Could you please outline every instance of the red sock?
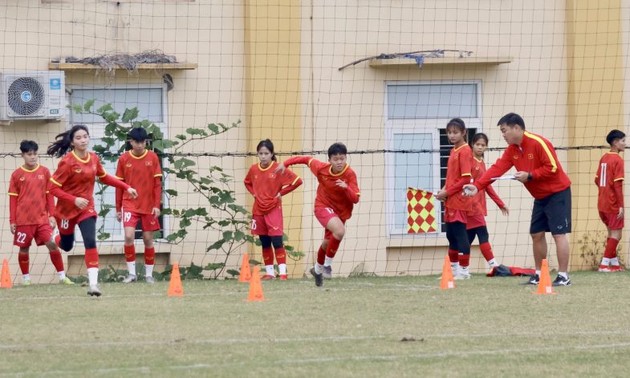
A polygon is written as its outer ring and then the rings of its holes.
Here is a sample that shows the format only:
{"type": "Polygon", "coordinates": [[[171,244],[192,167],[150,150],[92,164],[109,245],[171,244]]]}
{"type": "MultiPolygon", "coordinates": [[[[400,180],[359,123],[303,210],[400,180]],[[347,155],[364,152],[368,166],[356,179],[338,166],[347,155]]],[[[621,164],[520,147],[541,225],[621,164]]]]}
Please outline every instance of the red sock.
{"type": "Polygon", "coordinates": [[[448,248],[448,254],[450,262],[453,263],[458,263],[459,259],[458,252],[459,251],[448,248]]]}
{"type": "Polygon", "coordinates": [[[469,266],[470,256],[470,254],[459,254],[459,265],[465,268],[469,266]]]}
{"type": "Polygon", "coordinates": [[[285,247],[280,247],[275,250],[275,252],[276,260],[278,264],[286,264],[286,252],[284,248],[285,247]]]}
{"type": "Polygon", "coordinates": [[[325,256],[330,258],[334,258],[336,253],[337,253],[341,240],[336,239],[334,236],[330,238],[327,249],[326,250],[325,256]]]}
{"type": "Polygon", "coordinates": [[[262,250],[262,254],[264,265],[268,266],[269,265],[273,265],[274,260],[273,249],[270,247],[266,248],[263,248],[262,250]]]}
{"type": "Polygon", "coordinates": [[[124,245],[124,253],[126,262],[134,262],[136,258],[135,246],[133,244],[131,245],[124,245]]]}
{"type": "Polygon", "coordinates": [[[604,257],[612,259],[613,258],[617,257],[617,253],[616,251],[619,241],[618,239],[611,238],[607,238],[606,246],[605,248],[604,257]]]}
{"type": "Polygon", "coordinates": [[[62,235],[58,234],[54,237],[54,241],[57,246],[60,246],[61,240],[61,236],[62,235]]]}
{"type": "Polygon", "coordinates": [[[96,248],[87,248],[85,252],[85,263],[87,268],[98,268],[99,266],[99,257],[98,252],[96,248]]]}
{"type": "Polygon", "coordinates": [[[321,265],[323,265],[325,261],[325,255],[326,255],[325,251],[320,244],[317,255],[317,263],[321,265]]]}
{"type": "Polygon", "coordinates": [[[153,247],[148,247],[150,248],[145,247],[144,256],[145,261],[145,265],[154,265],[155,259],[155,248],[153,247]]]}
{"type": "Polygon", "coordinates": [[[59,272],[64,271],[64,267],[63,260],[61,253],[58,248],[57,250],[51,251],[49,252],[50,258],[58,273],[59,272]]]}
{"type": "Polygon", "coordinates": [[[490,261],[490,260],[494,259],[494,255],[492,251],[492,248],[489,242],[485,242],[485,243],[480,244],[480,249],[482,254],[486,261],[490,261]]]}
{"type": "Polygon", "coordinates": [[[19,252],[18,255],[18,260],[19,264],[22,274],[29,274],[29,253],[27,252],[19,252]]]}

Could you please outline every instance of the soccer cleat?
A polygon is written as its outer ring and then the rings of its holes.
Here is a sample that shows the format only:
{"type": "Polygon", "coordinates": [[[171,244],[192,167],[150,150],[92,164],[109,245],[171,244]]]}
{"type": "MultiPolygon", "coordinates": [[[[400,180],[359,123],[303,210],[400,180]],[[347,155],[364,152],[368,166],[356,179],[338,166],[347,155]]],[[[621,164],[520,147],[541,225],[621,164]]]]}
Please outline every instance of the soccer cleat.
{"type": "Polygon", "coordinates": [[[619,265],[612,265],[609,267],[609,271],[612,272],[619,272],[624,271],[623,267],[622,267],[619,265]]]}
{"type": "Polygon", "coordinates": [[[89,296],[93,296],[100,297],[102,294],[99,287],[96,285],[90,285],[87,293],[89,296]]]}
{"type": "Polygon", "coordinates": [[[529,280],[526,283],[526,284],[531,285],[538,285],[540,280],[538,274],[533,274],[535,275],[530,276],[529,280]]]}
{"type": "Polygon", "coordinates": [[[65,278],[59,280],[60,284],[69,285],[74,285],[75,283],[67,277],[63,277],[65,278]]]}
{"type": "Polygon", "coordinates": [[[317,274],[314,267],[310,269],[311,276],[312,275],[315,279],[315,283],[317,287],[321,287],[323,284],[323,273],[317,274]]]}
{"type": "Polygon", "coordinates": [[[281,274],[279,277],[279,279],[283,281],[288,280],[288,276],[285,274],[281,274]]]}
{"type": "Polygon", "coordinates": [[[471,278],[471,274],[469,272],[460,270],[457,275],[454,276],[454,279],[457,280],[464,280],[469,279],[471,278]]]}
{"type": "Polygon", "coordinates": [[[122,283],[128,284],[137,281],[137,277],[138,276],[129,274],[122,280],[122,283]]]}
{"type": "Polygon", "coordinates": [[[568,277],[566,278],[560,275],[558,275],[554,281],[553,280],[552,286],[569,286],[571,285],[571,281],[568,277]]]}
{"type": "Polygon", "coordinates": [[[22,285],[25,286],[30,286],[31,284],[31,280],[29,279],[25,279],[24,281],[23,279],[22,285]]]}
{"type": "Polygon", "coordinates": [[[150,276],[146,276],[148,277],[145,277],[146,283],[149,284],[155,284],[155,280],[154,277],[150,276]]]}
{"type": "Polygon", "coordinates": [[[327,279],[331,279],[332,277],[332,267],[330,266],[323,266],[323,278],[327,279]]]}
{"type": "Polygon", "coordinates": [[[272,280],[276,278],[275,277],[274,275],[266,274],[260,278],[264,281],[268,280],[272,280]]]}
{"type": "Polygon", "coordinates": [[[603,265],[603,264],[599,266],[598,271],[599,272],[609,272],[613,271],[611,269],[608,265],[603,265]]]}

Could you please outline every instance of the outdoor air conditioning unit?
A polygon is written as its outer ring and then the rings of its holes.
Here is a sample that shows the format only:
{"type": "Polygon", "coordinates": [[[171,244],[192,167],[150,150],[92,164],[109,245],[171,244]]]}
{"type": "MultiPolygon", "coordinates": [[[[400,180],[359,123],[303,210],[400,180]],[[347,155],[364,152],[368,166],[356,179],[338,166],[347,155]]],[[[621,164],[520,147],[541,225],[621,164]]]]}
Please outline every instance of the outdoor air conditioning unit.
{"type": "Polygon", "coordinates": [[[0,120],[7,122],[22,120],[58,120],[62,118],[65,112],[65,79],[63,71],[26,71],[24,72],[9,72],[0,74],[0,120]]]}

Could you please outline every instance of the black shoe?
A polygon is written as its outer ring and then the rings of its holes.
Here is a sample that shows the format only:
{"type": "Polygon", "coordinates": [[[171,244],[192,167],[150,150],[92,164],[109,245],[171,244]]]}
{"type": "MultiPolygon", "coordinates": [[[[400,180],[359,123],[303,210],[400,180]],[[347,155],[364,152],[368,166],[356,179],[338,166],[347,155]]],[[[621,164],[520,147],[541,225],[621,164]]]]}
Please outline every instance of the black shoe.
{"type": "Polygon", "coordinates": [[[529,285],[538,285],[540,280],[538,274],[533,274],[535,275],[530,276],[530,279],[524,284],[529,285]]]}
{"type": "Polygon", "coordinates": [[[311,276],[312,275],[315,279],[315,283],[317,287],[321,287],[323,284],[323,273],[317,274],[314,267],[310,269],[311,276]]]}
{"type": "Polygon", "coordinates": [[[560,275],[558,275],[554,281],[553,280],[552,286],[569,286],[571,285],[571,281],[568,277],[566,278],[560,275]]]}

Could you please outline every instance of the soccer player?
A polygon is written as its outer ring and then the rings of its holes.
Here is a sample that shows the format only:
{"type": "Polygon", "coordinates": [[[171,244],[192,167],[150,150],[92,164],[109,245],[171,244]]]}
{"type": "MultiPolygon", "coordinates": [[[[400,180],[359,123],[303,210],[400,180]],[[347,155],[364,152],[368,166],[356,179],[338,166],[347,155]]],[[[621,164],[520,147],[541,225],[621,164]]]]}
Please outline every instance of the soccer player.
{"type": "Polygon", "coordinates": [[[139,199],[134,199],[120,188],[116,188],[116,215],[119,223],[122,219],[124,230],[124,252],[128,274],[123,280],[123,284],[137,281],[136,268],[136,254],[134,242],[136,226],[139,220],[142,226],[144,247],[144,257],[146,272],[146,282],[150,284],[156,283],[153,277],[155,254],[153,233],[159,230],[160,226],[158,218],[160,214],[160,206],[162,195],[162,173],[158,156],[153,151],[149,151],[146,147],[148,136],[146,130],[140,126],[129,131],[128,136],[131,149],[123,154],[117,162],[116,178],[126,183],[137,190],[139,199]]]}
{"type": "Polygon", "coordinates": [[[259,142],[256,149],[259,162],[251,166],[244,180],[245,187],[254,197],[254,203],[252,211],[252,218],[251,231],[253,235],[258,235],[262,246],[262,255],[265,266],[266,273],[261,279],[270,280],[275,278],[274,263],[274,250],[279,273],[280,280],[287,280],[286,252],[283,243],[283,215],[281,198],[299,187],[302,183],[302,179],[290,170],[286,169],[280,174],[274,172],[278,165],[273,143],[268,138],[259,142]]]}
{"type": "Polygon", "coordinates": [[[310,156],[297,156],[287,159],[284,163],[280,163],[276,171],[282,171],[286,167],[297,164],[306,164],[319,181],[315,200],[314,211],[315,217],[325,229],[324,238],[318,250],[316,262],[310,272],[315,279],[316,286],[322,286],[324,278],[332,278],[332,263],[341,242],[346,232],[345,223],[351,217],[354,204],[358,203],[360,198],[360,191],[358,186],[356,174],[347,163],[347,147],[342,143],[334,143],[328,149],[328,163],[317,160],[310,156]]]}
{"type": "Polygon", "coordinates": [[[514,179],[522,183],[534,198],[534,203],[530,225],[530,233],[532,240],[536,274],[530,277],[528,284],[538,285],[542,262],[547,256],[547,243],[545,237],[545,232],[551,232],[556,245],[557,258],[559,267],[557,276],[553,283],[554,286],[570,286],[571,281],[568,275],[569,249],[567,234],[571,232],[571,182],[561,166],[552,143],[543,137],[525,130],[525,123],[521,116],[515,113],[508,113],[499,120],[498,125],[508,146],[500,158],[474,183],[465,185],[463,189],[468,196],[474,196],[478,191],[490,185],[492,178],[501,176],[514,166],[517,171],[514,175],[514,179]]]}
{"type": "Polygon", "coordinates": [[[624,201],[623,192],[624,170],[624,160],[619,154],[626,149],[625,133],[619,130],[611,130],[605,139],[612,149],[601,157],[599,163],[594,181],[598,188],[598,209],[600,218],[607,228],[608,236],[604,253],[598,270],[601,272],[617,272],[623,270],[620,265],[617,253],[617,247],[622,236],[622,232],[624,225],[624,201]]]}
{"type": "Polygon", "coordinates": [[[453,145],[448,159],[445,185],[436,195],[436,199],[444,202],[445,214],[446,235],[449,242],[448,253],[455,279],[467,279],[471,277],[469,270],[470,254],[470,244],[466,230],[468,212],[472,209],[472,199],[463,195],[462,190],[463,185],[470,183],[472,178],[472,151],[466,140],[467,131],[464,121],[459,118],[453,118],[447,123],[446,131],[449,142],[453,145]]]}
{"type": "Polygon", "coordinates": [[[29,251],[33,238],[37,246],[46,245],[49,251],[50,258],[57,271],[60,283],[70,285],[74,284],[65,274],[63,259],[59,250],[53,239],[53,230],[55,223],[54,214],[54,200],[48,189],[48,182],[51,176],[50,171],[38,163],[38,144],[30,140],[23,140],[20,144],[20,151],[25,163],[12,173],[9,186],[10,206],[10,230],[14,237],[14,245],[19,246],[18,259],[20,269],[23,275],[23,285],[31,285],[29,270],[29,251]]]}
{"type": "MultiPolygon", "coordinates": [[[[467,214],[467,231],[469,243],[472,244],[476,237],[478,238],[480,250],[483,256],[491,269],[500,265],[496,260],[489,240],[489,236],[485,218],[487,215],[486,192],[505,216],[509,215],[509,211],[505,204],[495,191],[491,185],[488,185],[485,190],[480,190],[477,195],[473,198],[472,204],[472,208],[467,214]]],[[[486,166],[484,160],[484,153],[488,146],[488,138],[486,134],[482,133],[478,133],[473,136],[471,141],[473,154],[472,171],[472,178],[475,180],[482,176],[486,170],[486,166]]]]}
{"type": "Polygon", "coordinates": [[[122,188],[133,198],[137,197],[137,191],[106,172],[96,154],[89,151],[89,133],[86,125],[75,125],[70,129],[57,135],[54,142],[50,145],[47,151],[50,156],[62,157],[54,174],[50,179],[49,190],[58,199],[55,211],[55,216],[60,234],[56,240],[61,249],[68,251],[73,248],[75,226],[79,226],[83,239],[85,250],[85,261],[87,269],[89,284],[88,295],[98,297],[102,294],[98,285],[99,257],[96,245],[96,222],[97,214],[94,208],[94,202],[93,195],[96,176],[104,184],[122,188]]]}

